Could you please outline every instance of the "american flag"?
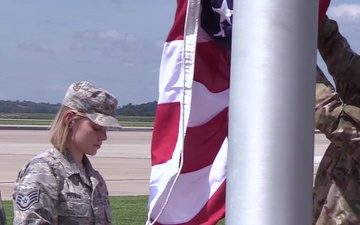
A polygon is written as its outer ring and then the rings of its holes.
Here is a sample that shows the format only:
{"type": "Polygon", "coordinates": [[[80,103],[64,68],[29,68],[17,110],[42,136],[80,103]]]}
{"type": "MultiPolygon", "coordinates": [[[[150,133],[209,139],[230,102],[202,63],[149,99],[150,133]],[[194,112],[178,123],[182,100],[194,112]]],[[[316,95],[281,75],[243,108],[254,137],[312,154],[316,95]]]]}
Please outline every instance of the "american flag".
{"type": "MultiPolygon", "coordinates": [[[[149,215],[148,224],[167,225],[173,224],[180,225],[214,225],[225,216],[225,200],[226,180],[228,121],[229,87],[230,79],[231,43],[233,8],[233,0],[177,0],[177,7],[173,25],[165,42],[160,69],[158,106],[156,115],[151,148],[152,165],[150,181],[149,208],[149,215]]],[[[329,3],[329,0],[319,0],[321,1],[329,3]]]]}
{"type": "Polygon", "coordinates": [[[174,23],[165,43],[160,70],[159,96],[151,149],[152,159],[152,166],[150,182],[149,211],[152,221],[160,214],[155,224],[215,224],[225,215],[225,190],[227,146],[230,63],[231,30],[232,18],[232,0],[205,0],[201,1],[191,0],[178,0],[174,23]]]}

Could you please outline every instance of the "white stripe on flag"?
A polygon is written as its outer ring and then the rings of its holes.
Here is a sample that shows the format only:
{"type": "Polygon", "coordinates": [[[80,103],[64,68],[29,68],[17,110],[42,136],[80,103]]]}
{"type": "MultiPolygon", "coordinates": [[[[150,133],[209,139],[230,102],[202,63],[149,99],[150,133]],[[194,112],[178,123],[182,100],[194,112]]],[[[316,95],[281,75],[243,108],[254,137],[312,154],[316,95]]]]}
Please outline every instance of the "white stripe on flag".
{"type": "Polygon", "coordinates": [[[184,40],[176,40],[168,43],[165,43],[162,58],[160,69],[159,80],[159,91],[160,89],[158,104],[177,102],[181,102],[183,95],[184,76],[181,72],[183,64],[183,52],[184,40]]]}
{"type": "Polygon", "coordinates": [[[217,115],[227,107],[229,103],[229,91],[228,89],[222,92],[217,93],[213,93],[208,90],[203,84],[194,81],[193,86],[193,95],[192,99],[190,116],[189,120],[188,127],[193,127],[203,125],[217,115]]]}
{"type": "MultiPolygon", "coordinates": [[[[221,184],[225,181],[226,175],[227,152],[228,146],[228,142],[226,138],[218,154],[215,159],[213,164],[197,171],[180,175],[174,188],[164,211],[158,221],[163,224],[179,224],[184,223],[192,219],[203,208],[206,203],[217,190],[221,184]]],[[[169,187],[168,183],[172,183],[173,180],[169,181],[165,175],[164,177],[164,172],[168,167],[167,163],[153,166],[151,180],[154,184],[150,183],[150,195],[155,195],[158,191],[159,186],[165,187],[167,185],[165,192],[169,192],[169,187]]],[[[156,216],[160,210],[165,200],[166,196],[159,197],[157,204],[153,207],[152,216],[156,216]]]]}

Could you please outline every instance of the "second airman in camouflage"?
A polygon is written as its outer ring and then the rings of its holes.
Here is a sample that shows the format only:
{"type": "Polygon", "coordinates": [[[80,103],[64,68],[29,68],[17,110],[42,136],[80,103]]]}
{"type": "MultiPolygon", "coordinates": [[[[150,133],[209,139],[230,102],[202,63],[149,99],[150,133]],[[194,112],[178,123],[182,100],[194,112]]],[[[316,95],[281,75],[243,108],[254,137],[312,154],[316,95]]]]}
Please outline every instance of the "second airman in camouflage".
{"type": "Polygon", "coordinates": [[[336,93],[319,69],[317,75],[315,125],[331,142],[323,157],[318,169],[315,180],[313,210],[313,225],[351,225],[360,224],[360,109],[360,59],[358,55],[351,50],[350,46],[344,37],[339,33],[337,23],[334,21],[326,18],[319,30],[318,48],[336,84],[336,93]]]}

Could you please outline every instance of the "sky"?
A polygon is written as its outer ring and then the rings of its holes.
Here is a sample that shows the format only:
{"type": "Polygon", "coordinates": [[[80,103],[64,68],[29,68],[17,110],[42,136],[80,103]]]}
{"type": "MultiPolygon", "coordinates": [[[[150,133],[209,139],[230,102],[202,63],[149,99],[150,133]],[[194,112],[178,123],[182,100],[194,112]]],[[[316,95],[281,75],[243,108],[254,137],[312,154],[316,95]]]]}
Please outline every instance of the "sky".
{"type": "MultiPolygon", "coordinates": [[[[357,0],[331,0],[331,3],[327,13],[330,19],[334,19],[338,22],[340,33],[346,38],[350,45],[353,50],[359,54],[360,54],[360,42],[358,41],[360,37],[360,2],[357,0]]],[[[325,74],[328,75],[326,67],[318,53],[318,64],[325,74]]],[[[331,82],[332,79],[328,77],[331,82]]]]}
{"type": "MultiPolygon", "coordinates": [[[[56,103],[61,102],[70,83],[86,80],[107,90],[117,96],[120,106],[130,103],[139,104],[156,101],[158,97],[158,77],[161,55],[164,42],[173,21],[176,5],[176,0],[51,0],[0,0],[0,100],[12,100],[56,103]]],[[[341,32],[348,40],[355,51],[360,52],[360,44],[357,40],[360,36],[360,3],[355,0],[332,0],[328,15],[339,22],[341,32]]],[[[320,67],[326,70],[324,63],[318,58],[320,67]]]]}
{"type": "Polygon", "coordinates": [[[74,82],[86,80],[111,92],[118,98],[119,106],[130,103],[138,104],[156,101],[158,94],[158,75],[163,45],[168,32],[172,24],[177,1],[165,0],[56,0],[0,0],[0,100],[13,100],[56,103],[61,102],[69,85],[74,82]]]}

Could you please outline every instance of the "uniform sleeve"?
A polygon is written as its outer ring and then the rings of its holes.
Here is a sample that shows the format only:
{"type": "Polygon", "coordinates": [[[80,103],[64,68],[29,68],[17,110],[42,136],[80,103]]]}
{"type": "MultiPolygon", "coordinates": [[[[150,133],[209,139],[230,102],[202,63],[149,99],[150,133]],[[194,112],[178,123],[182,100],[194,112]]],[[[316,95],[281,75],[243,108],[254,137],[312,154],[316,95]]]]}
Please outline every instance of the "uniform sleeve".
{"type": "Polygon", "coordinates": [[[13,197],[14,219],[14,225],[37,224],[45,225],[46,224],[56,225],[57,223],[58,188],[58,184],[52,169],[47,162],[41,159],[34,159],[26,165],[19,173],[14,189],[13,197]]]}
{"type": "Polygon", "coordinates": [[[323,23],[319,29],[318,36],[318,49],[327,66],[329,72],[333,78],[336,86],[336,91],[324,81],[324,76],[318,68],[316,90],[315,123],[316,127],[327,136],[329,140],[352,157],[355,160],[360,163],[360,142],[359,144],[360,116],[360,57],[351,48],[345,37],[340,34],[337,22],[326,17],[323,23]]]}
{"type": "Polygon", "coordinates": [[[315,124],[316,128],[326,135],[329,140],[352,157],[355,160],[360,163],[360,108],[349,105],[344,105],[341,101],[337,93],[331,88],[321,83],[316,83],[316,95],[315,118],[315,124]]]}
{"type": "Polygon", "coordinates": [[[318,49],[323,59],[327,66],[329,72],[333,78],[335,83],[337,92],[344,103],[360,107],[360,99],[358,98],[360,91],[360,56],[351,49],[350,45],[344,36],[343,37],[339,31],[337,22],[326,17],[323,24],[319,29],[318,34],[318,49]],[[356,92],[357,97],[353,98],[356,92]]]}

